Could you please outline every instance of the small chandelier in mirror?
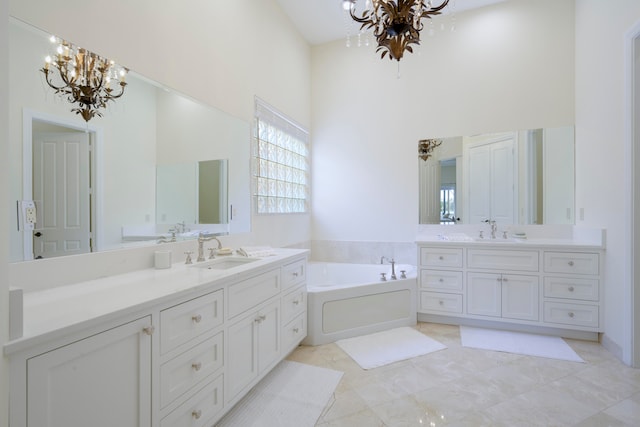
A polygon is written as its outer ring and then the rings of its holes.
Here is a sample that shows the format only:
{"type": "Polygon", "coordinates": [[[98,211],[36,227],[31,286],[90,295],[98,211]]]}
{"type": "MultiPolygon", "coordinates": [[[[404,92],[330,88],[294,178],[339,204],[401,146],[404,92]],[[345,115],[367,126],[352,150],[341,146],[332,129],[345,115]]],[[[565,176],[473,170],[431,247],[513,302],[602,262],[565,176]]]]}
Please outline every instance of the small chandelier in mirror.
{"type": "Polygon", "coordinates": [[[439,6],[432,6],[432,0],[366,0],[363,10],[359,17],[356,11],[356,0],[343,0],[343,7],[350,15],[353,20],[361,24],[361,30],[367,30],[371,29],[378,44],[376,52],[381,52],[381,59],[388,54],[389,59],[400,61],[405,51],[412,53],[413,49],[412,45],[418,45],[420,41],[420,32],[424,27],[422,19],[441,14],[441,10],[447,6],[450,0],[443,0],[439,6]]]}
{"type": "Polygon", "coordinates": [[[40,71],[44,73],[47,84],[54,89],[56,94],[66,98],[69,102],[77,106],[70,110],[82,116],[86,123],[95,116],[103,117],[100,109],[106,108],[108,102],[119,98],[123,95],[126,84],[125,79],[128,69],[118,66],[113,62],[94,53],[52,36],[49,41],[58,45],[55,54],[46,57],[44,66],[40,71]],[[119,88],[115,91],[111,86],[113,80],[119,88]]]}
{"type": "Polygon", "coordinates": [[[438,147],[442,144],[442,140],[430,139],[425,139],[423,140],[419,140],[418,149],[419,156],[418,157],[424,161],[428,160],[431,156],[431,153],[438,147]]]}

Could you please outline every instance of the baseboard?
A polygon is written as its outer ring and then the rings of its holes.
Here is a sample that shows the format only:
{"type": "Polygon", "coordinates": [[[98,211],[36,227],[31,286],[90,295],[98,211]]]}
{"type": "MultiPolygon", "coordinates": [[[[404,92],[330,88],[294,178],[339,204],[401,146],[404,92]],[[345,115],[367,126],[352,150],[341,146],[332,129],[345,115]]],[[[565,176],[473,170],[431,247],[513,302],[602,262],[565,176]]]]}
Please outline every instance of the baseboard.
{"type": "Polygon", "coordinates": [[[558,328],[507,323],[484,320],[454,317],[430,314],[418,313],[418,321],[436,323],[497,329],[519,332],[533,333],[556,336],[564,338],[592,341],[599,341],[599,334],[596,332],[580,331],[558,328]]]}
{"type": "Polygon", "coordinates": [[[600,342],[602,346],[610,352],[618,359],[623,362],[623,351],[622,347],[609,338],[606,334],[602,334],[600,342]]]}

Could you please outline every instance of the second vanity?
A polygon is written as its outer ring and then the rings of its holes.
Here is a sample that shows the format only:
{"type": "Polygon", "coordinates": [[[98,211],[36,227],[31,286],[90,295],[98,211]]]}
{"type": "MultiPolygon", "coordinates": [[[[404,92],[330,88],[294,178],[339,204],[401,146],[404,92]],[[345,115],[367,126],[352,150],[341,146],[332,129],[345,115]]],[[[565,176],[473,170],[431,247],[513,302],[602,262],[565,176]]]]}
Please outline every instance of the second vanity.
{"type": "Polygon", "coordinates": [[[246,262],[242,259],[220,258],[218,262],[188,265],[178,264],[167,270],[148,269],[92,281],[24,294],[24,336],[9,343],[3,348],[10,361],[11,388],[10,417],[12,427],[73,426],[152,426],[169,427],[213,425],[259,381],[297,346],[306,335],[306,278],[307,250],[277,249],[275,255],[246,262]]]}
{"type": "Polygon", "coordinates": [[[502,237],[502,232],[494,239],[455,234],[451,238],[445,234],[422,234],[417,239],[419,269],[418,314],[420,320],[455,324],[505,328],[517,330],[548,333],[562,336],[596,340],[603,329],[602,279],[603,271],[604,238],[601,230],[579,234],[574,230],[561,229],[561,234],[522,239],[502,237]]]}

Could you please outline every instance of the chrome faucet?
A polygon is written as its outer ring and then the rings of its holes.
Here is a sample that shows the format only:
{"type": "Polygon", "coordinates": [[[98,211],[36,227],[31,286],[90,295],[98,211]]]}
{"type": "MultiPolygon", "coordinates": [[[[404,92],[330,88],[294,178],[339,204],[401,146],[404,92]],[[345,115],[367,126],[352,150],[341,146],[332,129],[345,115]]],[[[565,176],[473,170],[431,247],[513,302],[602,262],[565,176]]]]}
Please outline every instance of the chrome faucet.
{"type": "Polygon", "coordinates": [[[169,239],[165,237],[163,237],[159,238],[157,241],[158,244],[163,243],[176,242],[176,231],[173,229],[169,230],[171,233],[171,238],[169,239]]]}
{"type": "MultiPolygon", "coordinates": [[[[397,279],[395,272],[395,261],[393,258],[389,260],[387,257],[383,256],[382,256],[380,260],[380,264],[383,264],[385,259],[387,259],[391,265],[392,269],[391,275],[390,279],[395,280],[397,279]]],[[[382,279],[385,280],[387,279],[382,279]]]]}
{"type": "Polygon", "coordinates": [[[488,219],[483,222],[489,223],[491,228],[491,239],[496,239],[497,228],[497,224],[495,220],[490,220],[488,219]]]}
{"type": "MultiPolygon", "coordinates": [[[[199,233],[198,240],[198,253],[197,262],[201,262],[205,261],[203,245],[205,241],[215,240],[219,243],[217,248],[218,250],[222,248],[222,245],[219,239],[215,236],[208,237],[204,237],[204,233],[199,233]]],[[[210,254],[213,255],[213,252],[210,254]]]]}

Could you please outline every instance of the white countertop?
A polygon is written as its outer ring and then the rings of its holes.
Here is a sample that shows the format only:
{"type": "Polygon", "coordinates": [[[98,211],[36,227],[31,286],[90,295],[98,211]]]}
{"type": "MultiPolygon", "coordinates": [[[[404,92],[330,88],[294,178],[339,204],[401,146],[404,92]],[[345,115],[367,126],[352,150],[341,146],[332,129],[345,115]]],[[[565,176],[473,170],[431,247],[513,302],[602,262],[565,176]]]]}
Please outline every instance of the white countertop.
{"type": "Polygon", "coordinates": [[[273,264],[308,253],[305,249],[275,249],[276,255],[258,258],[258,260],[225,270],[212,270],[198,267],[198,262],[187,266],[183,263],[174,263],[170,269],[146,269],[41,291],[25,293],[23,299],[23,337],[6,343],[3,352],[7,355],[37,344],[107,321],[143,310],[171,299],[177,299],[190,293],[201,291],[212,291],[222,288],[231,282],[266,270],[273,264]]]}

